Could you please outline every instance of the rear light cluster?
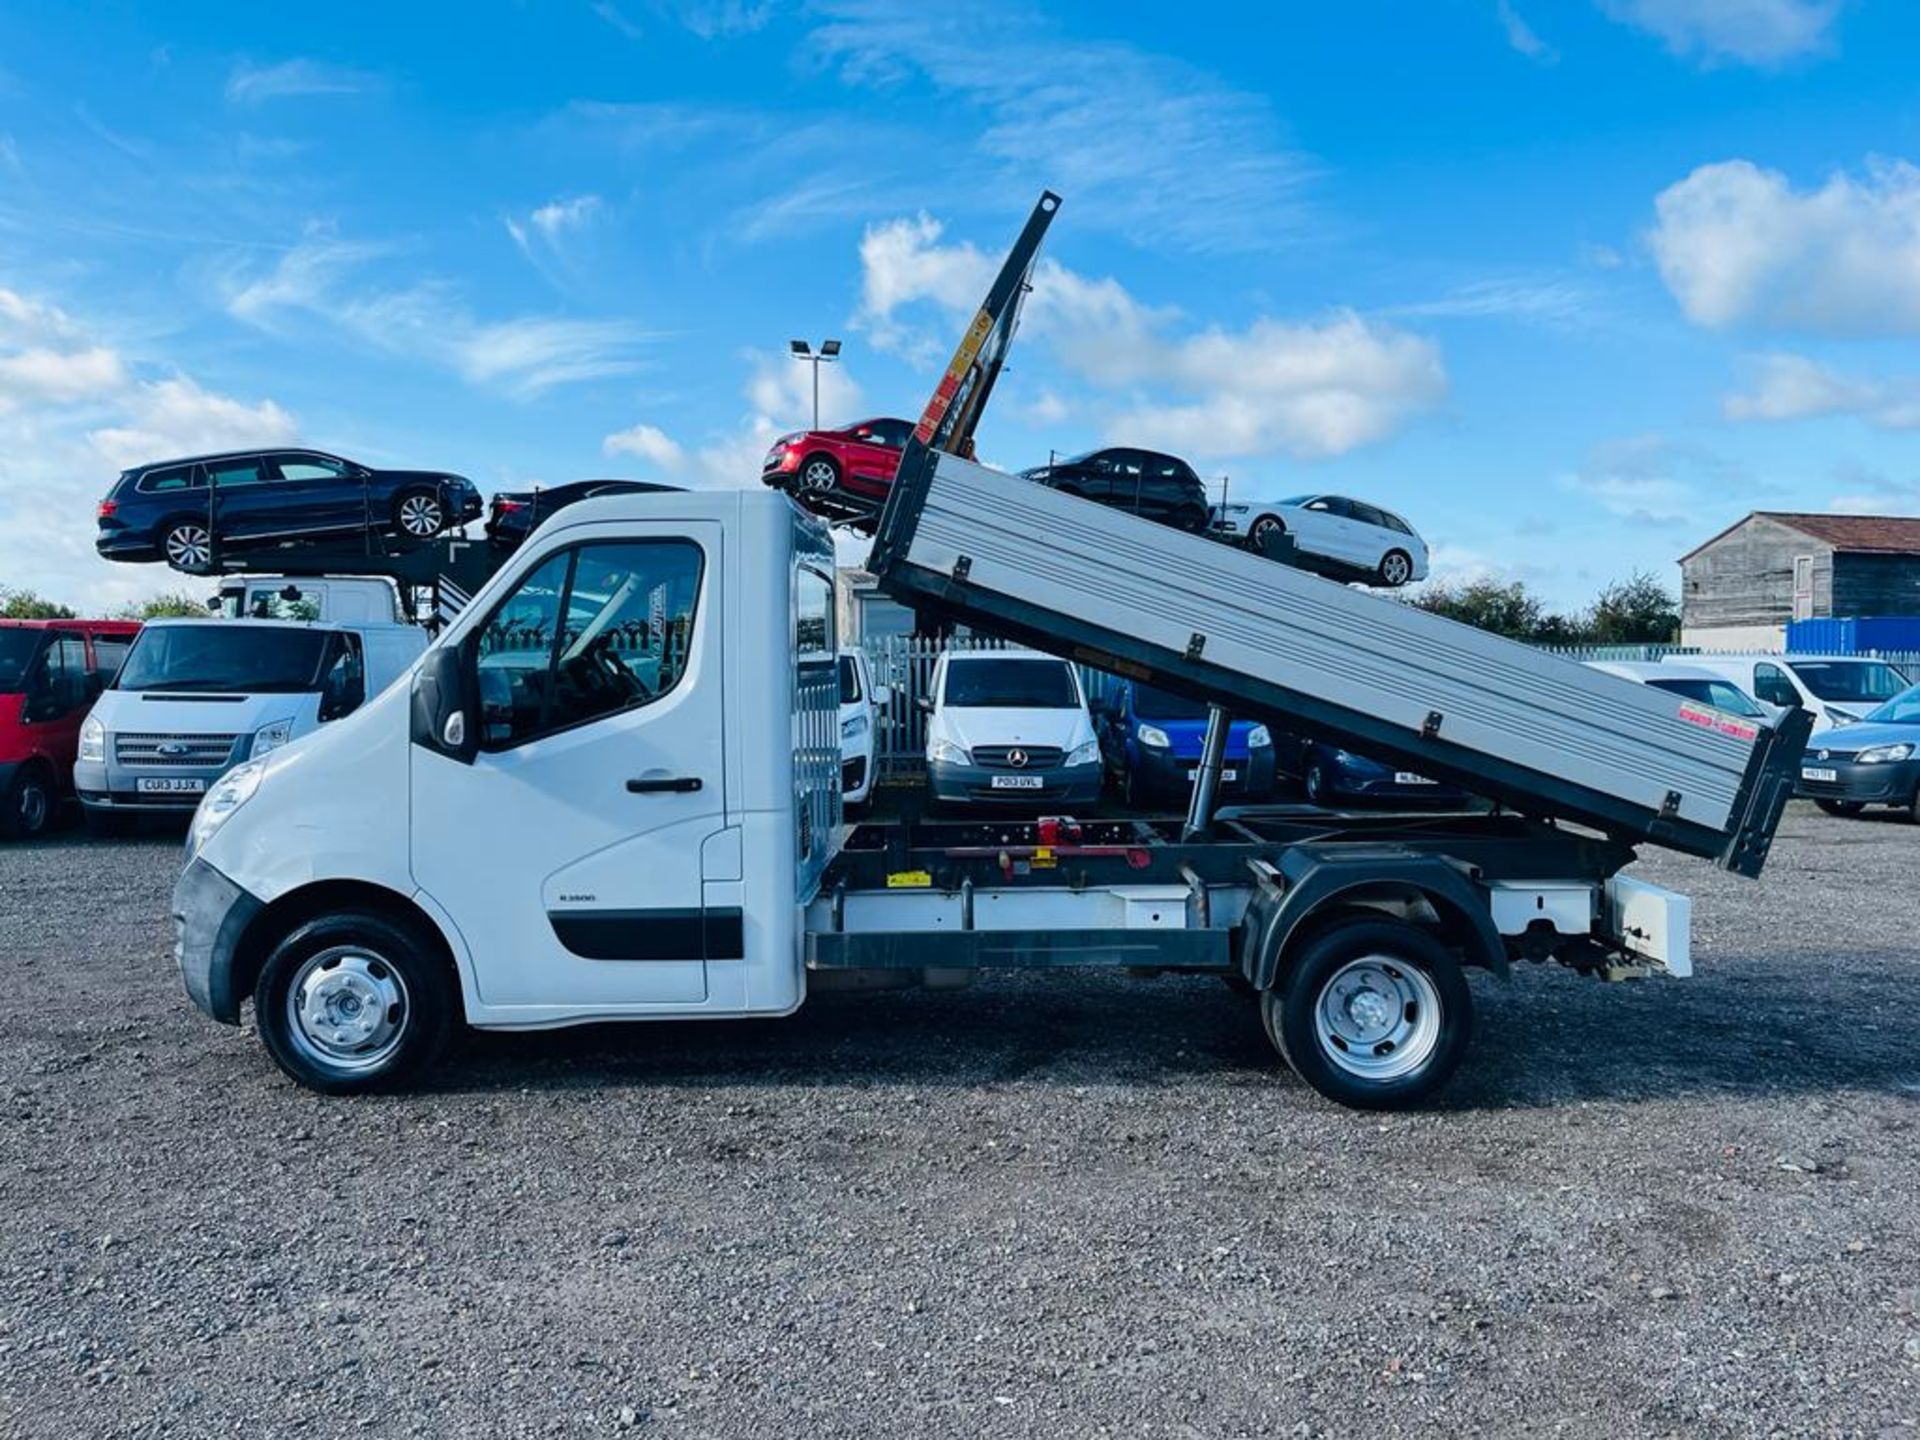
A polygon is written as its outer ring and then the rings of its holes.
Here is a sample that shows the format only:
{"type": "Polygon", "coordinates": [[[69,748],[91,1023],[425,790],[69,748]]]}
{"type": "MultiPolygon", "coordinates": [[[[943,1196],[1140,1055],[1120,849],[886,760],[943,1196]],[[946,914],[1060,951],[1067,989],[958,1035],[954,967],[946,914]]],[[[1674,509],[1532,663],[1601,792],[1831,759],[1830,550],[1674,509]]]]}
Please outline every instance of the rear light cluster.
{"type": "Polygon", "coordinates": [[[103,519],[111,518],[117,513],[118,505],[116,500],[110,498],[101,500],[98,504],[98,518],[103,519]]]}
{"type": "Polygon", "coordinates": [[[496,498],[492,502],[494,515],[501,515],[518,512],[527,508],[527,503],[521,501],[496,498]]]}

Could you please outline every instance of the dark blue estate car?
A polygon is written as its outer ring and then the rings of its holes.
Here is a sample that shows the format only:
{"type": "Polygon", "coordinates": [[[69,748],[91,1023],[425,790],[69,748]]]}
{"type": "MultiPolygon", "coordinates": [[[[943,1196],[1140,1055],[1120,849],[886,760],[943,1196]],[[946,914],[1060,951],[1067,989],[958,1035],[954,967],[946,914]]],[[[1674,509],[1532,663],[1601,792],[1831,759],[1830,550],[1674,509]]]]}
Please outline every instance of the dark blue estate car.
{"type": "Polygon", "coordinates": [[[307,538],[391,535],[422,542],[480,515],[482,497],[469,479],[443,472],[375,470],[321,451],[278,449],[182,458],[125,470],[98,508],[97,552],[110,560],[162,561],[188,574],[212,574],[221,556],[307,538]]]}
{"type": "MultiPolygon", "coordinates": [[[[1099,706],[1098,727],[1106,765],[1129,806],[1174,801],[1185,803],[1201,758],[1209,707],[1140,682],[1124,682],[1099,706]]],[[[1276,774],[1271,734],[1264,725],[1236,719],[1230,727],[1222,775],[1221,796],[1263,800],[1273,795],[1276,774]]]]}

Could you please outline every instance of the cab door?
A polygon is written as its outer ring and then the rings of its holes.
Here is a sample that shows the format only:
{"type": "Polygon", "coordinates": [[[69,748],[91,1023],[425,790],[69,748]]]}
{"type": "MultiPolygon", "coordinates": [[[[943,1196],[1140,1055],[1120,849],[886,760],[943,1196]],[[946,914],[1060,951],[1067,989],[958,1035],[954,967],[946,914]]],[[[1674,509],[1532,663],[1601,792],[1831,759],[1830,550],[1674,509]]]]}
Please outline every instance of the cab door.
{"type": "Polygon", "coordinates": [[[638,1011],[699,1005],[706,997],[706,961],[741,957],[742,916],[704,908],[701,858],[704,841],[726,826],[721,601],[721,527],[715,522],[653,522],[575,541],[540,558],[488,612],[452,632],[479,692],[481,724],[478,753],[470,765],[416,743],[411,754],[411,858],[415,881],[457,925],[472,955],[479,997],[487,1009],[638,1011]]]}

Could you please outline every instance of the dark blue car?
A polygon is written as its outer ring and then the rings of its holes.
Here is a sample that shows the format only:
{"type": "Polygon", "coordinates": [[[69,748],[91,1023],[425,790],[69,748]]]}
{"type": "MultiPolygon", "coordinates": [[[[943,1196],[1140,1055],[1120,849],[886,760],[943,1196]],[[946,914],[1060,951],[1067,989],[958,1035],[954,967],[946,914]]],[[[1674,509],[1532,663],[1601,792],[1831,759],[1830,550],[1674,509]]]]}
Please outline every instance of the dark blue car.
{"type": "Polygon", "coordinates": [[[99,505],[96,550],[107,559],[137,562],[163,560],[176,570],[195,575],[214,573],[221,557],[310,538],[392,535],[408,541],[425,541],[480,515],[482,497],[469,479],[439,471],[375,470],[321,451],[283,449],[229,453],[174,460],[127,469],[99,505]]]}
{"type": "MultiPolygon", "coordinates": [[[[1201,757],[1209,707],[1140,682],[1122,682],[1099,707],[1098,726],[1107,768],[1129,806],[1186,801],[1201,757]]],[[[1230,726],[1222,777],[1221,795],[1228,798],[1263,799],[1273,795],[1276,771],[1272,738],[1266,726],[1237,720],[1230,726]]]]}
{"type": "Polygon", "coordinates": [[[1299,776],[1308,801],[1324,807],[1370,804],[1449,807],[1461,805],[1473,799],[1466,791],[1352,752],[1330,742],[1309,737],[1282,736],[1282,747],[1286,754],[1286,769],[1299,776]]]}

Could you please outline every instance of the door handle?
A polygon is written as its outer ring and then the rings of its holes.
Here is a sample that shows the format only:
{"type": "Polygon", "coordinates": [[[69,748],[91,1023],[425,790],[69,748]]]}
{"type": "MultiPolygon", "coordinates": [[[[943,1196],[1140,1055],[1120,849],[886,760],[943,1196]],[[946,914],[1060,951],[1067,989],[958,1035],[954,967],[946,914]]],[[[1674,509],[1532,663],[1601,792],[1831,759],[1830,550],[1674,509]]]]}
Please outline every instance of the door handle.
{"type": "Polygon", "coordinates": [[[695,776],[667,777],[630,779],[625,782],[625,788],[629,793],[640,794],[665,793],[691,793],[700,791],[703,787],[702,778],[695,776]]]}

